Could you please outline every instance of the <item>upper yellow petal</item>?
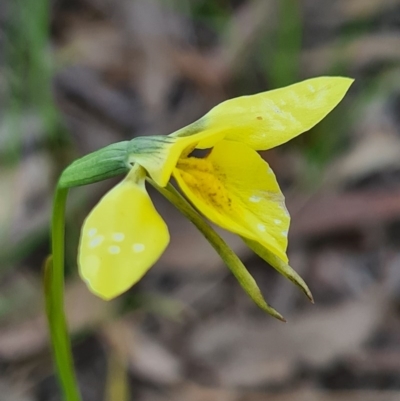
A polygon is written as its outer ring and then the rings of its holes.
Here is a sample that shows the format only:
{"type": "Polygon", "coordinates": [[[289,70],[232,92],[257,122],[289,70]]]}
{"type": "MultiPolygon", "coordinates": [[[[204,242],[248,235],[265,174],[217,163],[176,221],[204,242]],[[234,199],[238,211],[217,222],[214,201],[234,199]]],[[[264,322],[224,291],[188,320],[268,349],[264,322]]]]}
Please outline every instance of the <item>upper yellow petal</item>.
{"type": "Polygon", "coordinates": [[[135,177],[129,176],[107,193],[94,208],[84,222],[80,239],[78,261],[80,275],[87,283],[92,292],[105,299],[114,298],[128,289],[139,280],[158,259],[165,249],[169,242],[169,234],[167,226],[154,207],[147,193],[142,180],[137,183],[135,177]]]}
{"type": "Polygon", "coordinates": [[[129,150],[131,163],[137,163],[144,167],[155,182],[163,187],[167,184],[174,168],[182,154],[188,153],[195,148],[203,149],[210,148],[223,139],[242,142],[257,150],[265,150],[279,145],[308,130],[324,118],[341,100],[354,80],[341,77],[320,77],[311,79],[282,88],[249,96],[244,96],[228,100],[216,106],[202,118],[187,126],[167,136],[155,136],[137,137],[130,142],[129,150]]]}
{"type": "Polygon", "coordinates": [[[282,88],[253,95],[234,98],[226,101],[216,106],[202,118],[203,129],[215,133],[226,132],[225,139],[243,142],[257,150],[265,150],[282,144],[311,128],[323,119],[342,99],[352,83],[353,79],[341,77],[320,77],[310,79],[282,88]]]}
{"type": "Polygon", "coordinates": [[[192,158],[180,159],[173,174],[181,189],[198,210],[216,224],[243,237],[259,242],[283,261],[287,262],[286,250],[287,244],[287,237],[290,218],[284,203],[284,198],[274,175],[266,162],[251,148],[241,143],[230,141],[220,141],[214,147],[211,152],[205,159],[192,158]]]}

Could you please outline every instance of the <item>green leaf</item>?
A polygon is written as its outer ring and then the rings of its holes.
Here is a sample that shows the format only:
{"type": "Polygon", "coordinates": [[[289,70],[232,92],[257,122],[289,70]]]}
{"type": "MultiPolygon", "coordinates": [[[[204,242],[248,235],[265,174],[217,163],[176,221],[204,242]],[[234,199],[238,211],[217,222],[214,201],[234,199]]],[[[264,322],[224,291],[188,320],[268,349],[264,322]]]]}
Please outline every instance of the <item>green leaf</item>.
{"type": "Polygon", "coordinates": [[[131,167],[128,160],[128,147],[129,141],[124,141],[113,144],[89,154],[75,161],[64,170],[61,176],[58,184],[59,188],[67,188],[89,184],[104,180],[118,175],[125,174],[129,171],[131,167]]]}
{"type": "Polygon", "coordinates": [[[250,240],[242,237],[243,241],[259,256],[285,277],[291,281],[301,289],[313,304],[314,302],[313,297],[311,292],[307,285],[301,277],[297,274],[295,270],[286,263],[285,263],[272,253],[256,241],[250,240]]]}

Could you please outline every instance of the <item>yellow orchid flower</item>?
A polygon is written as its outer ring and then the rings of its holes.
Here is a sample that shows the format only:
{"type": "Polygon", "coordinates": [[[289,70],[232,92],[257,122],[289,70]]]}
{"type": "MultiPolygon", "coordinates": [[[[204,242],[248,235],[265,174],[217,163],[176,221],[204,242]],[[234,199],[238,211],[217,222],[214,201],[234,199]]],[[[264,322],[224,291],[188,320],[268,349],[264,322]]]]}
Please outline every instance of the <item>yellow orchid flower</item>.
{"type": "Polygon", "coordinates": [[[324,118],[343,98],[353,80],[341,77],[319,77],[272,91],[232,99],[219,104],[198,121],[168,136],[152,136],[135,138],[129,144],[129,164],[132,168],[123,181],[107,193],[94,208],[84,222],[81,234],[78,260],[80,275],[85,280],[92,292],[105,299],[112,299],[125,291],[138,281],[159,258],[169,243],[169,235],[167,226],[152,204],[145,187],[146,179],[161,188],[166,188],[172,176],[184,195],[200,213],[216,225],[241,236],[250,247],[280,272],[300,286],[311,297],[307,286],[288,264],[288,259],[286,254],[290,217],[285,205],[283,195],[272,170],[257,152],[280,145],[308,130],[324,118]],[[208,149],[207,156],[200,158],[192,154],[195,149],[208,149]]]}

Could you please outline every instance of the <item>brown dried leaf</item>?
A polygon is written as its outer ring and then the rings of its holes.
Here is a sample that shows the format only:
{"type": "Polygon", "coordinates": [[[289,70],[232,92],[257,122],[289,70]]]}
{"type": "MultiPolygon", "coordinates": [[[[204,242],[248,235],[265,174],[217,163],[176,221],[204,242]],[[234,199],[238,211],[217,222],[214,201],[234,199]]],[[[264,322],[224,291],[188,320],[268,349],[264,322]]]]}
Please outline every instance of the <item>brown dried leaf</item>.
{"type": "Polygon", "coordinates": [[[384,192],[370,192],[354,191],[350,193],[334,194],[320,194],[310,199],[302,200],[298,198],[289,200],[288,204],[288,208],[291,213],[295,217],[292,222],[290,233],[291,241],[303,241],[308,238],[324,235],[332,234],[344,231],[363,230],[367,227],[372,227],[390,222],[400,217],[400,191],[384,192]]]}
{"type": "Polygon", "coordinates": [[[218,374],[220,382],[226,386],[255,386],[268,383],[281,383],[289,379],[296,365],[301,362],[320,368],[343,355],[356,352],[376,328],[387,306],[386,292],[380,288],[367,291],[358,299],[330,308],[314,307],[308,312],[295,316],[285,325],[269,321],[247,322],[242,321],[240,325],[230,319],[221,320],[221,318],[202,324],[190,339],[192,353],[202,363],[213,367],[218,374]]]}

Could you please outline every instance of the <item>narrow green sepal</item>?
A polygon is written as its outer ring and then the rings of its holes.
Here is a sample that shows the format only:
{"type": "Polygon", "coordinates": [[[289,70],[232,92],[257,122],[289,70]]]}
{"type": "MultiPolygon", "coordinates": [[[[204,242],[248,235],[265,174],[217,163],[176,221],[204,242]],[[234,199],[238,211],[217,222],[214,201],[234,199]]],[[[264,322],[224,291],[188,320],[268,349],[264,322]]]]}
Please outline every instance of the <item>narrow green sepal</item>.
{"type": "Polygon", "coordinates": [[[58,184],[60,188],[67,188],[89,184],[104,180],[118,175],[125,174],[129,171],[131,167],[128,160],[129,155],[128,150],[129,141],[123,141],[108,146],[91,153],[81,158],[76,160],[72,163],[63,171],[58,184]]]}
{"type": "Polygon", "coordinates": [[[239,258],[220,236],[203,218],[174,187],[169,183],[166,188],[158,186],[153,180],[148,179],[149,183],[154,187],[165,197],[186,217],[191,221],[212,246],[217,252],[238,281],[241,286],[253,301],[263,310],[279,320],[286,322],[283,316],[268,304],[265,300],[256,282],[239,258]]]}
{"type": "Polygon", "coordinates": [[[206,237],[210,243],[218,252],[220,256],[237,280],[241,286],[253,301],[263,310],[279,320],[286,322],[286,319],[266,302],[255,280],[238,257],[224,241],[216,241],[206,237]]]}
{"type": "Polygon", "coordinates": [[[304,281],[292,267],[285,263],[281,260],[275,255],[257,242],[242,237],[243,241],[259,256],[269,264],[276,270],[281,274],[292,282],[300,288],[309,299],[314,304],[314,300],[311,292],[307,285],[304,281]]]}

